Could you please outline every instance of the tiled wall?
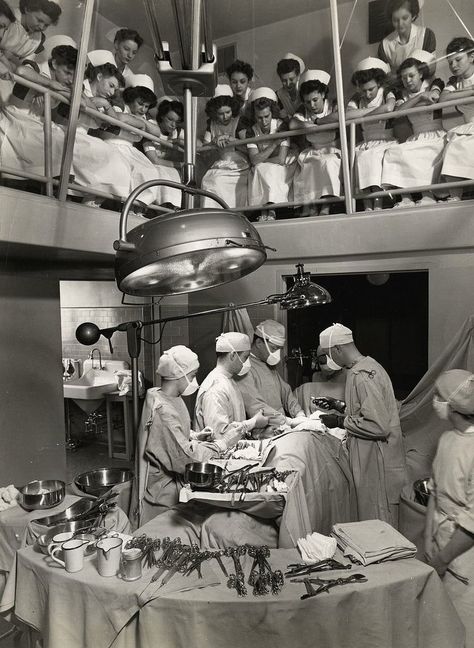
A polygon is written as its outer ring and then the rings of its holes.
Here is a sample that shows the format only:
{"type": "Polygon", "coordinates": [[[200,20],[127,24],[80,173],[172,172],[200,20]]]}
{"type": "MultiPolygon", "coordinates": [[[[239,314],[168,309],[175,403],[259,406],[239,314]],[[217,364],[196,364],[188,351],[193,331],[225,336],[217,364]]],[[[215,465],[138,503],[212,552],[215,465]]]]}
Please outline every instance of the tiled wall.
{"type": "MultiPolygon", "coordinates": [[[[123,360],[130,363],[127,348],[126,333],[117,331],[112,337],[113,356],[110,352],[108,341],[102,336],[96,344],[91,347],[82,345],[76,340],[75,333],[77,326],[84,322],[93,322],[100,328],[110,328],[121,322],[137,320],[144,320],[149,318],[148,307],[115,307],[61,307],[62,351],[63,357],[78,359],[82,361],[88,358],[92,348],[99,348],[103,359],[123,360]]],[[[144,344],[139,363],[139,368],[144,374],[148,380],[152,381],[153,373],[152,369],[153,363],[151,350],[149,345],[144,344]]]]}

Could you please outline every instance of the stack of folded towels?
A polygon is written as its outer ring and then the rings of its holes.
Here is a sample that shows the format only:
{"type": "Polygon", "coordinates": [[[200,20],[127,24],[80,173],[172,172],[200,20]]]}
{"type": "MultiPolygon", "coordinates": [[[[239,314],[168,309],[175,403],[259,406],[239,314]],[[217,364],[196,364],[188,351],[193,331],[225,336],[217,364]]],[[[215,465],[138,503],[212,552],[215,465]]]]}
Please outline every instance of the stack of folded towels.
{"type": "Polygon", "coordinates": [[[332,558],[335,554],[337,547],[337,543],[335,539],[315,532],[307,535],[305,538],[300,538],[297,542],[303,561],[309,563],[318,562],[332,558]]]}
{"type": "Polygon", "coordinates": [[[414,557],[417,551],[416,546],[389,524],[380,520],[369,520],[359,522],[334,524],[332,533],[344,555],[351,558],[355,562],[364,565],[387,561],[414,557]]]}

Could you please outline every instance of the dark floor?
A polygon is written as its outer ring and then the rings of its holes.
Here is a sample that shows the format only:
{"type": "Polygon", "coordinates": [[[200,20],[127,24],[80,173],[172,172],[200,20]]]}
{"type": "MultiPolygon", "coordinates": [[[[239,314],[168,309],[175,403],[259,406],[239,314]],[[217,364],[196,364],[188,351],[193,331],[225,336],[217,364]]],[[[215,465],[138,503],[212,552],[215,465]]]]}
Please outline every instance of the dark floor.
{"type": "Polygon", "coordinates": [[[94,469],[106,467],[128,467],[133,468],[133,461],[128,461],[121,459],[109,458],[106,435],[100,434],[94,439],[83,440],[78,448],[73,451],[68,450],[66,458],[67,460],[67,482],[71,483],[78,474],[94,469]]]}

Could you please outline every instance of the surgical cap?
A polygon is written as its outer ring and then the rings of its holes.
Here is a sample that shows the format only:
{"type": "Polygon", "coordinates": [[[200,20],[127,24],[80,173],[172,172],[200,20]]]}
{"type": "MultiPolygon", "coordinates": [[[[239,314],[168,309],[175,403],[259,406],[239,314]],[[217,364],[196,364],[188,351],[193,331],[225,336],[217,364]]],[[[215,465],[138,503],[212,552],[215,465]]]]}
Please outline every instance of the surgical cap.
{"type": "Polygon", "coordinates": [[[337,345],[344,345],[353,342],[353,335],[351,330],[345,326],[339,323],[335,323],[321,332],[319,337],[321,348],[327,349],[337,345]]]}
{"type": "Polygon", "coordinates": [[[267,341],[280,347],[284,347],[286,336],[285,326],[274,320],[264,320],[255,327],[255,335],[267,340],[267,341]]]}
{"type": "Polygon", "coordinates": [[[456,369],[444,372],[436,382],[436,387],[442,399],[448,402],[452,409],[464,415],[474,415],[474,374],[466,370],[456,369]]]}
{"type": "Polygon", "coordinates": [[[238,352],[243,351],[249,351],[251,347],[249,337],[245,334],[238,332],[229,332],[220,334],[216,339],[216,352],[230,352],[234,351],[238,352]]]}
{"type": "Polygon", "coordinates": [[[160,358],[158,364],[157,373],[163,378],[171,380],[178,379],[194,370],[199,369],[199,363],[198,356],[190,349],[183,345],[177,345],[164,352],[160,358]]]}

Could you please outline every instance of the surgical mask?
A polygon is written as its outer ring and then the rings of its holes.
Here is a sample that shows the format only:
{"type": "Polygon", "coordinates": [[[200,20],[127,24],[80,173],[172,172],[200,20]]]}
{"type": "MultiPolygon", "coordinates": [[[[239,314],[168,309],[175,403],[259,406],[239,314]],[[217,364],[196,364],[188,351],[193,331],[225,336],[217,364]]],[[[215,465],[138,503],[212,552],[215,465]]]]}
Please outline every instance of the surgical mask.
{"type": "Polygon", "coordinates": [[[242,369],[238,372],[237,376],[243,376],[247,374],[251,368],[251,363],[249,358],[247,358],[242,364],[242,369]]]}
{"type": "Polygon", "coordinates": [[[332,358],[330,354],[330,352],[328,349],[327,360],[326,365],[328,369],[335,371],[339,371],[343,368],[337,364],[332,358]]]}
{"type": "Polygon", "coordinates": [[[266,363],[270,366],[274,366],[278,364],[280,362],[281,358],[281,351],[282,350],[278,349],[275,351],[271,352],[267,342],[266,338],[263,338],[266,348],[269,354],[266,360],[266,363]]]}
{"type": "Polygon", "coordinates": [[[188,396],[193,394],[200,387],[195,376],[191,382],[190,382],[187,377],[188,376],[184,375],[185,378],[188,383],[188,384],[184,391],[183,391],[181,395],[184,396],[188,396]]]}
{"type": "Polygon", "coordinates": [[[332,330],[329,337],[328,349],[327,360],[327,365],[328,369],[335,371],[341,370],[343,368],[340,366],[332,359],[330,347],[331,344],[332,330]]]}
{"type": "Polygon", "coordinates": [[[438,417],[442,420],[449,420],[449,416],[450,408],[448,402],[439,400],[435,397],[433,400],[433,407],[438,417]]]}

